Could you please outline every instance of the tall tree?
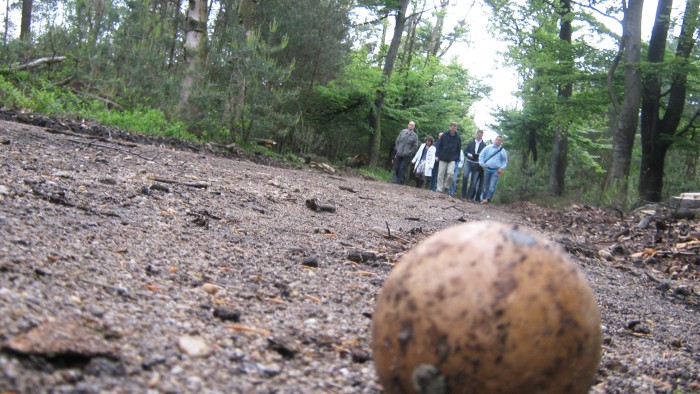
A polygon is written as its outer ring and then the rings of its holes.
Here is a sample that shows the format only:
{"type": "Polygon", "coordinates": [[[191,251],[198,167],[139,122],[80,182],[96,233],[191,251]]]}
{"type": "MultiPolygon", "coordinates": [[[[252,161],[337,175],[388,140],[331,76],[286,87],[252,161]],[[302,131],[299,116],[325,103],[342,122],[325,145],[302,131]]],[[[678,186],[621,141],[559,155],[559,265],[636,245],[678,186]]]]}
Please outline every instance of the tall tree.
{"type": "Polygon", "coordinates": [[[27,43],[29,42],[31,35],[31,24],[33,4],[33,0],[22,0],[21,24],[20,31],[20,41],[27,43]]]}
{"type": "Polygon", "coordinates": [[[382,79],[375,98],[373,107],[370,111],[369,118],[369,124],[373,132],[372,138],[369,151],[369,162],[370,166],[376,166],[378,161],[381,144],[381,116],[386,94],[386,89],[393,71],[394,65],[401,41],[406,21],[406,12],[410,0],[400,0],[398,9],[395,18],[394,31],[387,55],[384,63],[382,79]]]}
{"type": "Polygon", "coordinates": [[[573,85],[571,81],[571,77],[573,69],[573,55],[571,47],[572,39],[572,24],[573,16],[571,10],[571,0],[560,0],[558,12],[560,16],[560,29],[559,36],[561,43],[559,54],[559,61],[563,68],[562,73],[566,80],[559,83],[557,92],[560,108],[564,110],[560,118],[554,128],[550,177],[550,191],[556,195],[562,195],[565,189],[566,170],[568,162],[568,141],[570,112],[568,100],[572,97],[573,85]]]}
{"type": "Polygon", "coordinates": [[[641,73],[640,69],[641,51],[641,28],[643,0],[623,0],[624,19],[623,24],[623,34],[620,46],[620,50],[623,61],[624,77],[624,90],[622,106],[620,106],[611,81],[621,55],[617,56],[610,69],[608,81],[608,89],[616,119],[613,132],[613,158],[608,185],[620,197],[624,198],[627,194],[633,147],[639,118],[639,112],[641,96],[641,73]]]}
{"type": "Polygon", "coordinates": [[[179,106],[181,110],[186,110],[189,103],[189,98],[197,81],[201,80],[203,71],[202,67],[206,58],[205,47],[207,36],[207,5],[206,0],[189,0],[186,27],[184,47],[185,51],[185,62],[187,68],[181,84],[181,90],[179,106]]]}
{"type": "Polygon", "coordinates": [[[451,0],[440,0],[439,10],[436,13],[436,22],[431,32],[429,46],[428,50],[429,56],[437,56],[440,49],[442,43],[443,33],[443,29],[445,18],[447,14],[447,7],[451,0]]]}
{"type": "MultiPolygon", "coordinates": [[[[656,202],[661,200],[663,187],[665,158],[668,151],[678,133],[686,102],[687,78],[693,63],[689,58],[695,43],[695,35],[698,29],[698,16],[700,0],[687,0],[677,46],[672,64],[668,93],[662,92],[664,87],[662,73],[657,70],[646,75],[643,80],[641,116],[642,157],[638,190],[641,200],[656,202]]],[[[656,17],[649,44],[648,61],[655,68],[663,66],[668,33],[671,21],[672,0],[659,0],[656,17]]]]}
{"type": "Polygon", "coordinates": [[[10,0],[6,0],[5,14],[4,21],[3,42],[3,47],[6,48],[8,42],[8,38],[10,21],[9,14],[10,16],[10,0]]]}

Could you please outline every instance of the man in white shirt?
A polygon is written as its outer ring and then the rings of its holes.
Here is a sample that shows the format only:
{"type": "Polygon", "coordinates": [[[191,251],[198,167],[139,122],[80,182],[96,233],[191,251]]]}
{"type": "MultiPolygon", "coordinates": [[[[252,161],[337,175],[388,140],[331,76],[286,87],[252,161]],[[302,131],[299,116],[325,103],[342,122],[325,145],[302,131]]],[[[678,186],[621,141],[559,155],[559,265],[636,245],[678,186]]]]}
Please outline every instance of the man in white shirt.
{"type": "Polygon", "coordinates": [[[470,142],[464,150],[466,161],[462,183],[461,198],[480,203],[483,186],[483,178],[484,176],[483,169],[479,164],[479,157],[486,144],[483,140],[483,130],[477,130],[476,138],[470,142]],[[466,187],[469,181],[469,188],[466,187]]]}

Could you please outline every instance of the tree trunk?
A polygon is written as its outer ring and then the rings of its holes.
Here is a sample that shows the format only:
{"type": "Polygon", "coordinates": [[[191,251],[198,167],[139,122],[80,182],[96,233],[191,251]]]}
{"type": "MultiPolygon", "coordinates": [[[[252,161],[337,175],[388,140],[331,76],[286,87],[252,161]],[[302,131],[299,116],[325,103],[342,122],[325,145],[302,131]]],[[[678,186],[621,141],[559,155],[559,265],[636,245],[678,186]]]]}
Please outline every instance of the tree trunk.
{"type": "Polygon", "coordinates": [[[89,34],[88,38],[89,42],[89,49],[94,50],[102,29],[103,20],[105,13],[105,4],[104,0],[94,0],[90,3],[94,8],[92,13],[90,15],[91,23],[88,24],[89,30],[89,34]]]}
{"type": "Polygon", "coordinates": [[[168,59],[168,69],[171,69],[176,63],[175,59],[176,45],[178,41],[177,37],[179,29],[179,24],[178,20],[181,18],[178,18],[182,0],[174,0],[175,5],[172,11],[172,18],[173,22],[172,27],[172,39],[168,59]]]}
{"type": "Polygon", "coordinates": [[[21,21],[20,34],[20,41],[25,43],[29,43],[31,36],[31,21],[33,5],[33,0],[23,0],[22,3],[21,21]]]}
{"type": "Polygon", "coordinates": [[[385,89],[389,82],[391,76],[401,40],[406,20],[406,11],[410,0],[401,0],[395,20],[394,32],[383,69],[383,77],[375,99],[374,106],[370,112],[369,119],[370,126],[373,131],[369,154],[369,165],[374,167],[377,165],[381,144],[381,114],[386,92],[385,89]]]}
{"type": "Polygon", "coordinates": [[[430,43],[427,57],[432,57],[436,56],[440,49],[442,42],[442,34],[444,23],[445,18],[447,13],[447,7],[451,1],[448,0],[440,0],[440,9],[437,13],[437,17],[435,25],[431,33],[430,43]]]}
{"type": "MultiPolygon", "coordinates": [[[[691,179],[696,179],[698,172],[698,165],[700,161],[700,151],[696,150],[691,150],[685,153],[685,174],[686,178],[691,179]]],[[[698,144],[698,129],[693,129],[690,136],[688,138],[691,144],[698,144]]]]}
{"type": "MultiPolygon", "coordinates": [[[[644,80],[641,116],[642,157],[638,190],[640,198],[645,201],[657,202],[662,200],[665,157],[679,126],[685,105],[687,76],[690,68],[689,58],[695,42],[694,37],[698,28],[698,16],[700,0],[687,0],[683,21],[674,60],[674,69],[671,78],[668,100],[663,117],[661,117],[662,82],[660,73],[649,74],[644,80]]],[[[653,64],[658,64],[664,61],[672,4],[672,0],[659,0],[656,18],[649,44],[648,61],[653,64]]]]}
{"type": "MultiPolygon", "coordinates": [[[[630,0],[624,12],[623,35],[621,45],[624,62],[624,74],[625,78],[623,102],[616,117],[613,133],[613,162],[608,185],[615,193],[619,201],[625,201],[627,194],[628,184],[634,141],[638,123],[641,94],[641,75],[640,70],[641,48],[641,27],[643,0],[630,0]]],[[[615,93],[610,91],[611,96],[615,101],[615,93]]],[[[610,84],[608,89],[613,90],[610,84]]]]}
{"type": "Polygon", "coordinates": [[[6,9],[4,21],[4,26],[5,24],[3,35],[3,47],[6,48],[8,40],[9,26],[10,1],[6,0],[6,9]]]}
{"type": "Polygon", "coordinates": [[[565,179],[567,163],[568,149],[568,134],[567,125],[559,123],[555,130],[553,140],[550,179],[550,191],[557,196],[561,196],[565,189],[565,179]]]}
{"type": "Polygon", "coordinates": [[[181,85],[181,92],[179,105],[180,111],[185,113],[185,117],[188,117],[189,98],[197,82],[202,76],[202,66],[205,55],[204,51],[206,40],[207,14],[205,0],[189,0],[189,4],[187,16],[184,48],[185,52],[185,61],[187,69],[181,85]]]}
{"type": "MultiPolygon", "coordinates": [[[[556,127],[553,138],[551,169],[550,174],[550,191],[554,194],[558,196],[562,195],[565,189],[565,180],[568,157],[568,129],[569,125],[568,116],[564,116],[556,127]]],[[[565,74],[569,75],[571,70],[573,60],[571,57],[570,47],[572,40],[572,27],[570,15],[571,11],[571,0],[560,0],[560,7],[561,25],[559,38],[568,44],[563,48],[564,53],[560,54],[559,61],[563,62],[567,65],[565,74]]],[[[569,112],[567,100],[571,97],[573,88],[571,81],[559,86],[558,91],[559,103],[566,109],[566,113],[569,112]]]]}
{"type": "Polygon", "coordinates": [[[246,38],[252,34],[253,30],[257,27],[258,7],[258,0],[240,0],[238,6],[239,22],[242,26],[245,32],[245,36],[246,38]]]}

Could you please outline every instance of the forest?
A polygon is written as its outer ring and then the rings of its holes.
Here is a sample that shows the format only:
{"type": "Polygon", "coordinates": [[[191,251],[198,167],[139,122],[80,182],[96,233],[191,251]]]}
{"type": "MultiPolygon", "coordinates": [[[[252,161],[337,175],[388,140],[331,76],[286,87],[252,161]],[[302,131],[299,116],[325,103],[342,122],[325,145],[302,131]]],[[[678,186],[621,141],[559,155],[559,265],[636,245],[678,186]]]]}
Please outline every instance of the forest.
{"type": "Polygon", "coordinates": [[[6,0],[0,67],[0,104],[6,108],[52,115],[69,115],[132,131],[196,141],[251,146],[258,140],[275,142],[266,153],[292,161],[311,155],[342,165],[348,157],[364,156],[371,171],[386,168],[392,142],[410,119],[416,122],[419,138],[445,131],[451,121],[457,121],[464,142],[477,130],[471,106],[489,95],[494,81],[473,76],[464,60],[449,49],[458,44],[467,45],[484,32],[475,32],[467,10],[477,5],[489,11],[489,34],[508,44],[502,61],[517,71],[516,104],[497,107],[488,130],[506,135],[511,164],[500,185],[500,202],[572,200],[624,208],[700,190],[698,127],[700,123],[698,38],[700,0],[646,2],[642,0],[526,1],[478,0],[471,2],[412,0],[188,0],[6,0]],[[657,8],[649,37],[642,33],[642,9],[657,8]]]}

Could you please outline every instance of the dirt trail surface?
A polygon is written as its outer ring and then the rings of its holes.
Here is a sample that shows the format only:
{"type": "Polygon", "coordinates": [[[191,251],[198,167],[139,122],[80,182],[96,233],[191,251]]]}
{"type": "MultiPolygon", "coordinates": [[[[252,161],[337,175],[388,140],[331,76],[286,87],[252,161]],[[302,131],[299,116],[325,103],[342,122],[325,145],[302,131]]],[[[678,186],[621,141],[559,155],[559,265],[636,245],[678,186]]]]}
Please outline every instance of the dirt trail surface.
{"type": "Polygon", "coordinates": [[[259,156],[245,157],[239,152],[216,153],[214,147],[147,139],[66,120],[40,119],[15,114],[4,117],[34,124],[0,121],[0,392],[102,392],[381,393],[371,358],[371,316],[376,297],[390,270],[409,249],[438,230],[467,221],[493,219],[531,227],[565,247],[590,280],[602,311],[603,357],[591,393],[697,393],[700,383],[700,321],[698,301],[698,221],[658,220],[643,229],[636,227],[639,217],[582,206],[556,211],[525,203],[508,206],[480,206],[423,190],[364,179],[346,170],[330,174],[310,167],[295,169],[272,165],[259,156]]]}

